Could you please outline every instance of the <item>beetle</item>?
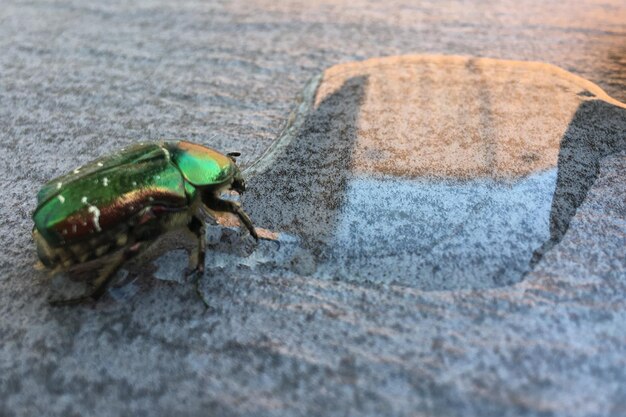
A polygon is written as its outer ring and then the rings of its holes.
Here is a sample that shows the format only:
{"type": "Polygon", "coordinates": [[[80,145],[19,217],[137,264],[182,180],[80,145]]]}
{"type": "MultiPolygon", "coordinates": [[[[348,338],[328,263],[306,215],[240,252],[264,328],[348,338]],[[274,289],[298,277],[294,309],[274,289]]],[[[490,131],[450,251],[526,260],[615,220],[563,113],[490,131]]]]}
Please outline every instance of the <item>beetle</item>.
{"type": "Polygon", "coordinates": [[[241,194],[245,191],[245,182],[235,159],[240,153],[224,154],[205,146],[185,141],[139,144],[93,161],[45,184],[37,194],[37,207],[33,214],[34,227],[32,232],[41,264],[55,271],[67,271],[95,260],[106,260],[93,281],[93,289],[85,295],[71,299],[51,301],[52,305],[67,305],[100,298],[121,266],[144,250],[161,235],[174,230],[185,229],[197,242],[196,250],[190,254],[191,272],[203,272],[206,246],[205,237],[205,215],[212,216],[211,212],[229,212],[235,214],[253,237],[258,241],[258,235],[249,217],[238,203],[220,198],[223,192],[231,190],[241,194]]]}

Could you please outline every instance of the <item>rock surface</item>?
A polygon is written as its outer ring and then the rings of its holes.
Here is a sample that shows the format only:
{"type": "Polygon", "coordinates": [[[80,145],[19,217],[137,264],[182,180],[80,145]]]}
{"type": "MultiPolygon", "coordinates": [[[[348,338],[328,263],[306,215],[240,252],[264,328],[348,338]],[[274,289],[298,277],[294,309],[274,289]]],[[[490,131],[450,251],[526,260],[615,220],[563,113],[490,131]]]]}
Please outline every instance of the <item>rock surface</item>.
{"type": "Polygon", "coordinates": [[[601,159],[625,150],[626,108],[588,81],[546,64],[444,56],[400,56],[332,66],[307,87],[299,111],[266,155],[247,171],[251,190],[245,198],[257,223],[298,236],[315,264],[316,276],[350,281],[400,284],[428,290],[487,288],[516,283],[537,264],[544,252],[559,242],[592,183],[601,159]]]}
{"type": "MultiPolygon", "coordinates": [[[[114,149],[147,139],[185,138],[226,150],[242,150],[244,167],[259,158],[275,140],[306,81],[332,65],[379,56],[420,53],[451,54],[549,62],[596,83],[615,99],[626,101],[625,7],[619,1],[552,4],[536,1],[421,3],[356,1],[345,7],[328,2],[171,2],[7,1],[0,10],[0,137],[2,170],[0,310],[0,415],[165,415],[245,415],[256,416],[303,415],[626,416],[626,252],[626,162],[624,109],[592,89],[556,88],[548,71],[537,69],[526,85],[537,93],[560,97],[553,104],[535,101],[544,111],[536,117],[571,114],[559,141],[533,151],[538,157],[518,152],[476,154],[495,158],[460,169],[458,164],[412,165],[390,175],[411,181],[373,189],[380,195],[442,200],[422,223],[402,231],[412,246],[427,225],[432,233],[456,209],[442,204],[477,172],[488,185],[471,187],[468,198],[494,194],[494,184],[512,179],[492,175],[503,172],[535,181],[513,193],[503,193],[497,210],[534,207],[545,229],[504,229],[521,234],[504,239],[516,242],[535,236],[522,252],[521,273],[499,280],[447,283],[407,279],[404,268],[384,277],[348,279],[318,265],[334,253],[314,249],[352,246],[351,224],[337,224],[335,229],[309,223],[310,216],[295,224],[274,216],[285,179],[254,167],[244,205],[261,227],[291,226],[279,234],[279,242],[262,241],[257,247],[235,229],[211,227],[207,236],[211,249],[201,290],[211,309],[205,310],[191,284],[175,273],[187,265],[183,251],[171,251],[151,264],[129,268],[128,285],[114,289],[98,304],[53,310],[45,301],[57,287],[32,267],[37,257],[29,235],[36,190],[44,181],[114,149]],[[422,181],[428,194],[416,195],[415,181],[422,181]],[[553,184],[554,195],[545,194],[546,184],[553,184]]],[[[351,183],[354,168],[369,180],[391,164],[384,158],[373,164],[358,163],[385,153],[356,134],[355,146],[321,157],[334,167],[357,150],[354,164],[329,180],[330,211],[316,214],[326,221],[373,213],[370,182],[351,183]]],[[[358,73],[346,82],[318,93],[313,123],[291,133],[295,143],[339,129],[338,138],[372,127],[356,125],[368,107],[369,87],[358,73]]],[[[469,133],[473,127],[483,138],[494,119],[480,120],[486,109],[481,105],[450,113],[456,130],[462,113],[469,133]]],[[[525,94],[504,110],[527,115],[525,94]]],[[[379,253],[383,245],[366,240],[352,245],[379,253]]],[[[529,121],[527,128],[535,139],[547,133],[529,121]]],[[[317,193],[298,202],[312,211],[317,193]]],[[[476,84],[472,98],[495,86],[476,84]]],[[[491,218],[485,216],[474,223],[478,233],[491,218]]],[[[445,82],[432,82],[429,92],[447,88],[445,82]]],[[[459,75],[472,76],[471,66],[466,65],[459,75]]],[[[523,117],[505,131],[514,133],[523,117]]],[[[405,129],[397,137],[413,138],[405,129]]]]}

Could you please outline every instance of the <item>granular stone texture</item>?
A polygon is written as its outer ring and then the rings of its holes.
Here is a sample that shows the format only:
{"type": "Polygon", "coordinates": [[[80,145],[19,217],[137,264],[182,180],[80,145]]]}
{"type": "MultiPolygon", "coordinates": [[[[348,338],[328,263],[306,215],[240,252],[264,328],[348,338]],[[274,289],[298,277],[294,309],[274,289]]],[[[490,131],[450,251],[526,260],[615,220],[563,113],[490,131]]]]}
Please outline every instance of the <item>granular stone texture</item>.
{"type": "Polygon", "coordinates": [[[298,112],[266,155],[246,172],[251,176],[248,202],[253,217],[260,224],[301,237],[315,260],[318,278],[401,284],[430,290],[495,287],[521,281],[546,250],[557,244],[594,179],[600,159],[626,149],[624,140],[626,109],[592,83],[547,64],[455,57],[427,56],[401,56],[340,65],[329,68],[307,88],[298,112]]]}
{"type": "MultiPolygon", "coordinates": [[[[184,1],[4,0],[0,9],[0,178],[3,195],[0,206],[0,416],[497,416],[626,416],[626,180],[624,109],[594,88],[574,89],[578,84],[541,65],[519,77],[510,62],[491,67],[480,59],[469,59],[457,69],[429,60],[427,74],[412,65],[387,93],[384,74],[361,70],[369,58],[420,54],[492,58],[550,63],[598,85],[615,100],[626,101],[626,9],[622,0],[553,2],[533,0],[422,2],[405,1],[184,1]],[[192,282],[181,275],[188,259],[177,245],[153,262],[131,266],[99,303],[52,309],[46,301],[66,288],[62,276],[52,280],[34,268],[36,253],[30,234],[36,191],[48,179],[113,150],[139,141],[163,139],[189,139],[224,151],[241,150],[240,165],[249,168],[251,190],[242,202],[259,226],[277,232],[278,240],[255,242],[236,228],[209,226],[207,272],[198,286],[210,309],[199,300],[192,282]],[[305,194],[272,186],[287,183],[268,156],[252,166],[269,148],[293,152],[310,138],[352,141],[351,146],[311,158],[328,163],[319,170],[351,164],[325,180],[329,188],[305,194]],[[420,261],[414,246],[427,235],[453,236],[459,230],[459,237],[433,247],[430,266],[414,276],[384,264],[385,273],[358,276],[353,265],[337,268],[351,251],[420,261]],[[494,272],[508,258],[519,273],[485,281],[474,267],[469,284],[454,265],[478,265],[445,253],[460,253],[445,243],[496,243],[481,249],[481,264],[494,272]],[[421,130],[392,122],[378,132],[370,123],[391,118],[402,109],[402,92],[429,111],[412,113],[421,130]],[[326,69],[342,64],[357,69],[349,78],[314,95],[326,69]],[[460,136],[437,153],[437,137],[446,125],[429,132],[428,120],[441,118],[444,111],[449,117],[449,127],[460,136]],[[358,229],[384,237],[398,253],[384,253],[382,244],[369,239],[358,240],[358,229]],[[414,225],[393,208],[403,202],[421,209],[414,225]],[[506,259],[497,242],[527,242],[506,259]],[[454,280],[421,280],[422,276],[443,278],[434,265],[455,270],[454,280]],[[481,147],[481,137],[507,139],[508,153],[501,146],[481,147]],[[303,211],[292,223],[281,217],[297,206],[297,195],[303,211]],[[392,163],[406,150],[421,156],[401,165],[392,163]],[[325,123],[297,124],[299,113],[325,123]],[[476,206],[482,216],[452,217],[476,206]],[[484,214],[511,211],[505,223],[484,214]],[[419,95],[419,85],[429,93],[453,91],[452,95],[419,95]],[[377,96],[394,106],[373,108],[377,96]],[[277,174],[261,181],[266,166],[277,174]],[[293,137],[292,147],[274,140],[293,137]],[[468,96],[466,106],[448,108],[468,96]],[[417,132],[426,146],[415,146],[417,132]],[[410,225],[391,230],[385,224],[410,225]],[[306,96],[319,99],[309,107],[306,96]]],[[[378,260],[356,259],[376,269],[378,260]]]]}

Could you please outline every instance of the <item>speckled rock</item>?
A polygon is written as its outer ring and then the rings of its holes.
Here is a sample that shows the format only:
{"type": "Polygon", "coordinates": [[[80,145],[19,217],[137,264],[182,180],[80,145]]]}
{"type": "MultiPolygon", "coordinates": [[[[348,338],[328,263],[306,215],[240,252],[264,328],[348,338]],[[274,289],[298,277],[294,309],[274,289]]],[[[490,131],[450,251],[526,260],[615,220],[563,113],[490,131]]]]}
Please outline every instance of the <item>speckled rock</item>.
{"type": "Polygon", "coordinates": [[[443,56],[401,56],[333,66],[311,82],[291,123],[262,159],[248,169],[251,191],[246,199],[252,214],[259,224],[300,237],[316,264],[317,277],[350,281],[400,284],[430,290],[497,287],[521,281],[545,252],[561,240],[574,214],[596,177],[599,160],[626,149],[623,138],[626,113],[623,105],[586,80],[547,64],[443,56]]]}

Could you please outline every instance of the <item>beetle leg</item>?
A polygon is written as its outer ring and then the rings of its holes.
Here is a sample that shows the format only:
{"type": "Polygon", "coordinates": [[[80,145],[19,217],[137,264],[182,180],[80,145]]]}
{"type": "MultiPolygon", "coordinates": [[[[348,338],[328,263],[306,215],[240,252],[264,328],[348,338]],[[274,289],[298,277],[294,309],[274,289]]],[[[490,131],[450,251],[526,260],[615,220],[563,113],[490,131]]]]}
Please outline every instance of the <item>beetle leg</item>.
{"type": "Polygon", "coordinates": [[[79,297],[62,300],[51,300],[50,303],[53,306],[58,306],[75,305],[90,300],[96,301],[102,296],[108,287],[116,273],[123,264],[138,254],[143,246],[141,242],[138,242],[115,255],[107,266],[103,268],[94,282],[94,289],[89,293],[79,297]]]}
{"type": "Polygon", "coordinates": [[[224,200],[217,198],[215,198],[205,202],[205,204],[211,209],[217,211],[229,212],[234,214],[238,217],[241,222],[248,230],[253,237],[258,241],[259,238],[257,233],[251,220],[238,203],[232,201],[224,200]]]}
{"type": "Polygon", "coordinates": [[[195,292],[202,301],[206,308],[210,308],[210,305],[206,301],[200,289],[200,279],[204,273],[206,250],[206,231],[204,222],[196,216],[193,216],[192,220],[189,224],[188,231],[197,238],[197,246],[195,252],[190,255],[190,267],[185,269],[185,277],[195,273],[194,282],[195,292]]]}
{"type": "Polygon", "coordinates": [[[189,232],[197,239],[197,244],[196,251],[190,255],[190,268],[186,271],[185,275],[190,275],[197,272],[201,275],[204,271],[206,250],[206,231],[204,223],[197,217],[193,215],[192,221],[189,223],[188,228],[189,232]]]}

